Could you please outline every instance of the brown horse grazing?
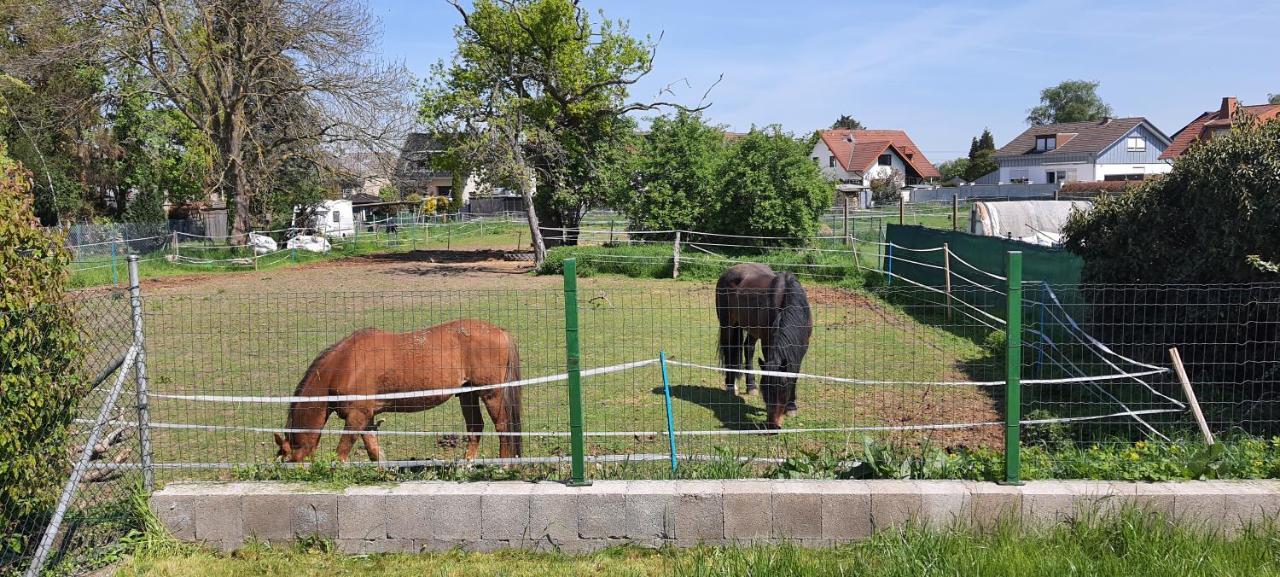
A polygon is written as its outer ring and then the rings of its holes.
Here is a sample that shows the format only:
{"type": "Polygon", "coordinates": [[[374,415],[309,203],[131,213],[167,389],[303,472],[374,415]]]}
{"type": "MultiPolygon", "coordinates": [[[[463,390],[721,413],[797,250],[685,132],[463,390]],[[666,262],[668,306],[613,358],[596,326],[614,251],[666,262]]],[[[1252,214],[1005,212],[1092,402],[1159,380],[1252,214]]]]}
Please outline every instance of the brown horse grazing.
{"type": "MultiPolygon", "coordinates": [[[[736,394],[737,370],[749,369],[757,340],[761,341],[764,358],[759,361],[761,371],[798,373],[808,348],[813,324],[806,292],[791,272],[776,273],[765,264],[743,263],[730,268],[718,279],[715,302],[719,326],[719,349],[722,365],[731,371],[725,371],[725,385],[730,393],[736,394]]],[[[794,415],[797,410],[796,397],[796,377],[761,376],[761,393],[767,408],[768,428],[781,428],[784,415],[794,415]]],[[[747,373],[745,377],[748,394],[755,388],[754,375],[747,373]]]]}
{"type": "MultiPolygon", "coordinates": [[[[321,353],[312,363],[296,389],[294,396],[372,395],[498,384],[521,379],[519,355],[514,338],[500,327],[478,320],[465,319],[448,322],[422,330],[404,333],[390,333],[370,328],[358,330],[321,353]]],[[[331,413],[336,413],[347,423],[337,449],[338,460],[346,461],[358,433],[372,461],[385,460],[376,437],[374,416],[384,412],[417,412],[433,408],[447,401],[451,395],[436,395],[400,399],[344,401],[299,401],[291,404],[285,428],[316,430],[323,428],[331,413]]],[[[483,401],[498,432],[515,433],[521,432],[521,387],[506,387],[459,394],[468,437],[466,459],[476,458],[484,424],[479,404],[483,401]]],[[[275,433],[279,459],[299,463],[314,454],[319,442],[320,432],[275,433]]],[[[499,444],[502,458],[517,457],[521,455],[521,437],[502,435],[499,444]]]]}

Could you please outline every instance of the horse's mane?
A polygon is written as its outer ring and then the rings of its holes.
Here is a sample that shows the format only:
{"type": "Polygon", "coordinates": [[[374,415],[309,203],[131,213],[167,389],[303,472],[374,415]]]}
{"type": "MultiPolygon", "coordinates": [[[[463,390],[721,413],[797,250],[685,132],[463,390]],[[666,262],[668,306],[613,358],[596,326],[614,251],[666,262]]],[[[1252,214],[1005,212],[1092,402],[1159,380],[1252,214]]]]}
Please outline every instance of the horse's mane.
{"type": "MultiPolygon", "coordinates": [[[[366,328],[355,332],[329,346],[316,356],[296,386],[294,391],[293,396],[303,396],[306,388],[316,376],[320,369],[325,363],[338,349],[358,335],[373,330],[366,328]]],[[[286,427],[291,429],[294,411],[290,410],[287,417],[286,427]]],[[[291,403],[291,407],[297,403],[291,403]]]]}
{"type": "Polygon", "coordinates": [[[800,364],[807,349],[809,337],[812,329],[812,317],[806,292],[792,272],[779,272],[771,285],[771,291],[782,291],[782,302],[780,308],[774,312],[771,325],[772,331],[772,346],[781,357],[791,372],[798,372],[800,364]]]}

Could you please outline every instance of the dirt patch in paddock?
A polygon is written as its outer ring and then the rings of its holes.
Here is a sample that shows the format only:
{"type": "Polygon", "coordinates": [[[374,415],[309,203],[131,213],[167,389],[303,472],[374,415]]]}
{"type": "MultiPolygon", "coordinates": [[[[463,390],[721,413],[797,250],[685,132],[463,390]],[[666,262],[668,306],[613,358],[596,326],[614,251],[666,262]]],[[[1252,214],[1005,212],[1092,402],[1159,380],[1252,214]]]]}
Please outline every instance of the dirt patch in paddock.
{"type": "Polygon", "coordinates": [[[143,291],[161,293],[207,291],[270,293],[287,292],[454,290],[508,288],[552,288],[560,285],[559,277],[537,277],[524,274],[532,270],[532,263],[505,260],[503,251],[489,250],[463,251],[423,251],[360,256],[263,271],[253,271],[160,277],[143,281],[143,291]]]}

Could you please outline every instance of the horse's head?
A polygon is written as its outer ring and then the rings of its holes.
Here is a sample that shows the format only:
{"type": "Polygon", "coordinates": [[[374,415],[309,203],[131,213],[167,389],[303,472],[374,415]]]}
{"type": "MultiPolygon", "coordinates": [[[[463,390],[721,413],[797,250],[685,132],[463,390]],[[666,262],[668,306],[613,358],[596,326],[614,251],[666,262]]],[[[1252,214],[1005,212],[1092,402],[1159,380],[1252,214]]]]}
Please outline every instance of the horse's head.
{"type": "MultiPolygon", "coordinates": [[[[761,378],[760,392],[766,406],[767,414],[767,427],[771,429],[782,429],[782,424],[788,403],[795,399],[795,394],[797,378],[765,374],[761,378]]],[[[759,365],[764,372],[798,372],[799,366],[791,367],[785,355],[771,354],[766,357],[774,360],[770,361],[759,359],[759,365]]]]}
{"type": "Polygon", "coordinates": [[[318,444],[319,434],[291,433],[284,435],[275,432],[274,438],[278,448],[276,458],[283,462],[302,462],[309,458],[315,451],[318,444]]]}

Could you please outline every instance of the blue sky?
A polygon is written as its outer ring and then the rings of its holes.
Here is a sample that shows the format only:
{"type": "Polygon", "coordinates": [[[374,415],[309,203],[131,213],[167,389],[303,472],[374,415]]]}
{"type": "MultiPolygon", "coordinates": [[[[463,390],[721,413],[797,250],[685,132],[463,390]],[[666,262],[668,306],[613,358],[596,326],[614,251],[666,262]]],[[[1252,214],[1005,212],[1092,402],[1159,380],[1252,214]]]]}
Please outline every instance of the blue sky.
{"type": "MultiPolygon", "coordinates": [[[[1038,103],[1039,91],[1064,79],[1100,80],[1100,93],[1119,116],[1145,116],[1170,136],[1203,110],[1216,108],[1222,96],[1234,95],[1247,103],[1262,103],[1268,93],[1280,93],[1280,0],[988,1],[860,1],[582,0],[588,10],[602,9],[609,18],[629,21],[633,35],[662,37],[653,72],[633,89],[633,99],[651,99],[664,87],[675,84],[679,101],[693,105],[722,73],[725,77],[711,92],[708,119],[736,130],[776,123],[797,134],[828,126],[839,114],[850,114],[871,128],[904,128],[935,163],[966,154],[971,137],[990,127],[999,147],[1024,129],[1026,110],[1038,103]]],[[[451,55],[457,14],[441,0],[370,0],[370,8],[384,25],[383,51],[386,58],[405,62],[419,77],[427,74],[432,63],[451,55]]]]}

